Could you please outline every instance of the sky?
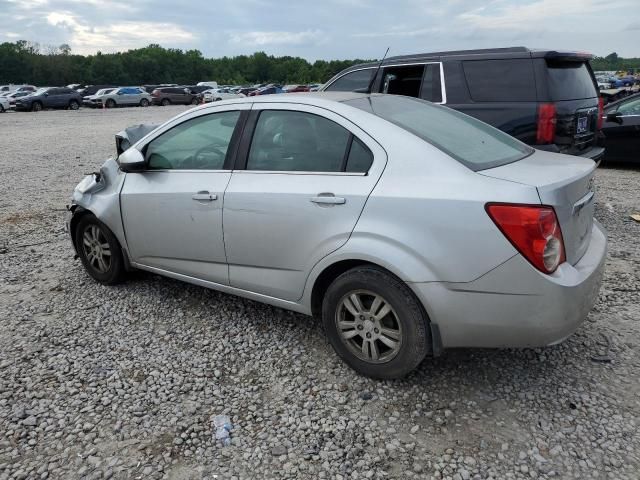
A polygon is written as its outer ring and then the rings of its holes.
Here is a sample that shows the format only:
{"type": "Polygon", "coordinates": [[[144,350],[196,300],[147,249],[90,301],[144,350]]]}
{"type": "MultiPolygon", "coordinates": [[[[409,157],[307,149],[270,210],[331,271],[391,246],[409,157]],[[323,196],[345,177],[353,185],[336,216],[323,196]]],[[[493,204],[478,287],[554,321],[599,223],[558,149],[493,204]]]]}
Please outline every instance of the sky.
{"type": "Polygon", "coordinates": [[[154,0],[0,0],[0,42],[26,40],[45,45],[70,44],[73,53],[85,54],[120,51],[156,43],[166,47],[199,50],[207,57],[231,56],[263,51],[269,54],[299,56],[311,61],[322,59],[380,58],[389,46],[391,55],[461,49],[521,46],[540,48],[582,50],[604,56],[614,51],[623,57],[640,57],[640,0],[426,0],[318,0],[312,1],[232,0],[202,1],[154,0]]]}

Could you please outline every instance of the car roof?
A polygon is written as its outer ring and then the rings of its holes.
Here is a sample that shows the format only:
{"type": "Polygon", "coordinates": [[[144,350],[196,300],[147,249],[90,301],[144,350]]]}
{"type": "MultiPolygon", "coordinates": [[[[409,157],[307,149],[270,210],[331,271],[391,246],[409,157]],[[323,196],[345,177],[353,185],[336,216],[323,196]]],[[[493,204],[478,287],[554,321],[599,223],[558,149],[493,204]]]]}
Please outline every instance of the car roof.
{"type": "MultiPolygon", "coordinates": [[[[523,46],[513,47],[460,50],[431,52],[388,57],[382,63],[383,66],[401,63],[417,63],[428,60],[433,61],[440,61],[444,59],[453,58],[460,60],[483,60],[507,58],[521,58],[525,57],[536,58],[565,58],[582,59],[587,60],[592,58],[592,54],[585,52],[564,50],[532,49],[523,46]]],[[[357,64],[342,71],[345,71],[369,67],[376,67],[381,62],[366,62],[368,63],[357,64]]]]}

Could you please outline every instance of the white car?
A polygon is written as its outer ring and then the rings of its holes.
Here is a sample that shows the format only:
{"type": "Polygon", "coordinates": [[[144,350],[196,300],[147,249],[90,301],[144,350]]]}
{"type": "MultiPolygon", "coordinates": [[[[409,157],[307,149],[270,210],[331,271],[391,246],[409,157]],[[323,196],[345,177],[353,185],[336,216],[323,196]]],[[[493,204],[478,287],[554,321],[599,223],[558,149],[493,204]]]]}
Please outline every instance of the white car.
{"type": "Polygon", "coordinates": [[[218,88],[206,90],[202,92],[205,103],[236,98],[241,98],[246,96],[240,93],[234,93],[231,89],[227,88],[218,88]]]}
{"type": "Polygon", "coordinates": [[[8,111],[10,108],[10,104],[8,98],[4,97],[6,96],[1,96],[0,99],[0,113],[3,112],[8,111]]]}

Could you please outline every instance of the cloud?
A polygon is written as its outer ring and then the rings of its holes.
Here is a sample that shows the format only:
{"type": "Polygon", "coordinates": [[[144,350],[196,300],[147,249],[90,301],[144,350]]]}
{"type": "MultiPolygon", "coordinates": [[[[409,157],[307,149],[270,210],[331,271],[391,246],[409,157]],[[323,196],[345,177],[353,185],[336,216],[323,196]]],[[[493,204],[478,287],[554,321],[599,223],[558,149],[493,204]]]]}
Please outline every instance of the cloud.
{"type": "Polygon", "coordinates": [[[170,42],[176,44],[193,42],[195,38],[193,34],[174,24],[145,21],[123,21],[104,26],[94,27],[85,24],[76,16],[69,12],[50,12],[46,18],[49,25],[67,30],[70,34],[69,43],[75,53],[92,53],[98,50],[105,52],[134,48],[151,43],[157,43],[170,42]]]}
{"type": "Polygon", "coordinates": [[[231,34],[230,41],[232,43],[253,46],[282,45],[297,45],[322,42],[323,32],[319,30],[307,30],[298,32],[278,31],[253,31],[241,33],[235,33],[231,34]]]}

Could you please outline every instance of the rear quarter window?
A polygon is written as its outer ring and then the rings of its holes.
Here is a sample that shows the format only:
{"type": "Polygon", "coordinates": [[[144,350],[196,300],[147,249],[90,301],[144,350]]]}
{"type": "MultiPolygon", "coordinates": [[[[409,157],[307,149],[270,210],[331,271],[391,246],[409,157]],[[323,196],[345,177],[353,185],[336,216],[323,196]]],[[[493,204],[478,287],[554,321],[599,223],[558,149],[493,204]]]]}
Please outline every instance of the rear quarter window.
{"type": "Polygon", "coordinates": [[[475,60],[462,62],[464,72],[471,98],[475,102],[519,102],[536,101],[536,87],[534,77],[533,62],[529,59],[506,59],[502,60],[475,60]]]}
{"type": "Polygon", "coordinates": [[[347,73],[328,86],[324,91],[353,91],[367,88],[370,82],[375,69],[371,68],[360,70],[347,73]]]}

